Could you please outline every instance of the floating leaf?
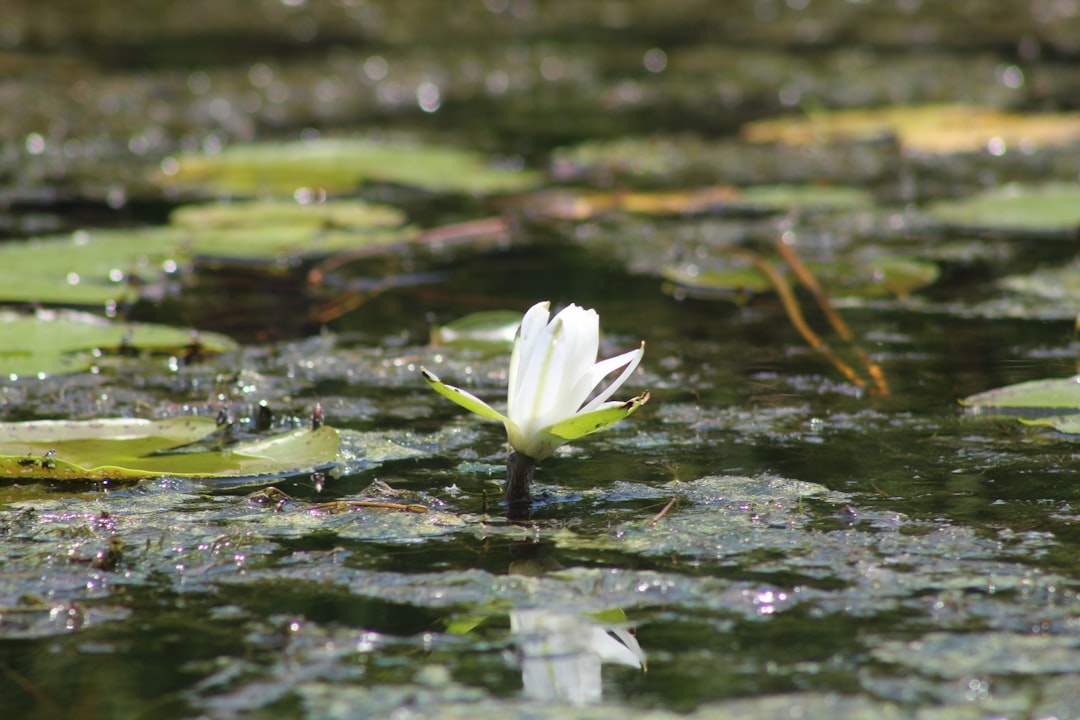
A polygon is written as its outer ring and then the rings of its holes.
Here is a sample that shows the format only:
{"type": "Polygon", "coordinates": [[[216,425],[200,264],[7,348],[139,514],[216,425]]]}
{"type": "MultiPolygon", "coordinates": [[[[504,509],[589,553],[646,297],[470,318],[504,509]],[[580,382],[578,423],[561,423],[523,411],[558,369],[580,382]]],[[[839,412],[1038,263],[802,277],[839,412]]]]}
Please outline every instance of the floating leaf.
{"type": "Polygon", "coordinates": [[[991,147],[998,154],[1014,147],[1024,148],[1025,152],[1040,148],[1058,147],[1080,142],[1080,113],[1054,114],[1028,114],[1002,111],[994,109],[959,105],[920,105],[864,110],[845,110],[813,113],[806,116],[755,121],[743,126],[741,136],[749,142],[768,142],[799,146],[827,143],[871,141],[895,137],[904,149],[933,154],[978,152],[991,147]]]}
{"type": "Polygon", "coordinates": [[[198,231],[214,228],[221,229],[292,228],[313,230],[377,228],[398,227],[405,222],[404,213],[391,206],[367,203],[359,200],[337,200],[333,202],[304,204],[288,200],[261,200],[244,202],[218,202],[181,206],[170,214],[170,224],[198,231]]]}
{"type": "Polygon", "coordinates": [[[535,187],[541,179],[537,173],[498,168],[481,155],[455,148],[395,140],[343,139],[320,139],[285,143],[270,143],[229,146],[220,154],[185,154],[177,157],[170,174],[163,174],[160,181],[166,185],[212,193],[251,196],[271,194],[290,196],[300,187],[316,188],[331,193],[350,192],[367,182],[387,182],[411,186],[431,191],[482,194],[513,192],[535,187]]]}
{"type": "MultiPolygon", "coordinates": [[[[1059,317],[1075,317],[1080,311],[1080,262],[1075,261],[1063,267],[1042,268],[1025,275],[1008,276],[998,281],[998,285],[1027,299],[1043,300],[1049,312],[1059,317]]],[[[1032,308],[1024,315],[1029,317],[1035,314],[1036,310],[1032,308]]]]}
{"type": "Polygon", "coordinates": [[[972,395],[961,400],[961,404],[980,414],[1039,415],[1047,416],[1047,410],[1064,411],[1058,414],[1080,413],[1080,375],[1067,378],[1036,380],[1024,382],[995,389],[972,395]]]}
{"type": "Polygon", "coordinates": [[[784,184],[751,186],[743,189],[737,201],[741,205],[748,205],[777,210],[801,209],[806,210],[850,210],[871,208],[874,204],[874,197],[869,191],[859,188],[819,185],[797,185],[784,184]]]}
{"type": "Polygon", "coordinates": [[[940,267],[934,262],[902,255],[865,252],[856,254],[847,270],[843,264],[829,266],[829,272],[821,267],[813,268],[833,277],[826,279],[826,284],[835,294],[862,297],[879,297],[891,294],[903,296],[935,283],[940,275],[940,267]]]}
{"type": "Polygon", "coordinates": [[[1073,183],[1050,183],[1038,185],[1010,184],[963,199],[937,202],[927,207],[927,212],[933,217],[952,226],[1007,233],[1041,233],[1074,235],[1080,231],[1080,185],[1073,183]]]}
{"type": "Polygon", "coordinates": [[[52,237],[0,245],[0,301],[80,305],[102,305],[113,301],[134,300],[138,294],[135,286],[157,282],[165,272],[176,267],[178,247],[183,235],[175,229],[160,228],[150,230],[99,232],[90,233],[81,231],[65,237],[52,237]]]}
{"type": "Polygon", "coordinates": [[[145,323],[119,323],[90,314],[71,311],[39,311],[31,316],[10,312],[0,312],[0,376],[32,376],[71,373],[89,368],[98,360],[93,351],[145,351],[161,353],[181,352],[197,344],[200,351],[225,352],[238,348],[234,341],[223,335],[145,323]]]}
{"type": "MultiPolygon", "coordinates": [[[[939,277],[939,269],[935,263],[903,256],[863,254],[850,259],[844,259],[829,263],[819,262],[805,263],[831,297],[850,297],[869,298],[905,295],[933,283],[939,277]]],[[[671,265],[661,269],[662,277],[678,285],[680,289],[705,295],[729,296],[733,294],[758,293],[767,292],[774,289],[768,277],[757,267],[742,259],[738,259],[725,266],[711,268],[693,264],[671,265]]],[[[794,283],[796,278],[782,267],[789,281],[794,283]]]]}
{"type": "Polygon", "coordinates": [[[668,265],[661,268],[661,276],[677,285],[681,290],[690,291],[696,294],[729,296],[733,294],[760,293],[769,291],[773,287],[768,277],[754,265],[740,261],[736,264],[713,268],[703,268],[696,263],[668,265]]]}
{"type": "Polygon", "coordinates": [[[266,263],[289,266],[300,260],[313,260],[367,246],[397,243],[415,237],[416,231],[403,227],[405,215],[395,208],[352,200],[336,201],[332,203],[304,205],[287,200],[263,200],[247,202],[223,202],[184,206],[173,212],[170,219],[173,224],[191,230],[183,250],[201,261],[216,260],[249,264],[266,263]]]}
{"type": "Polygon", "coordinates": [[[1071,435],[1080,435],[1080,414],[1074,414],[1070,415],[1062,415],[1034,418],[1017,418],[1021,423],[1031,426],[1041,426],[1050,427],[1061,433],[1071,435]]]}
{"type": "Polygon", "coordinates": [[[219,430],[215,420],[202,417],[183,417],[156,421],[140,419],[115,418],[85,421],[36,421],[24,423],[0,423],[0,477],[17,479],[71,480],[135,479],[158,476],[235,478],[290,474],[325,466],[334,460],[338,452],[339,438],[337,431],[327,426],[315,430],[303,429],[265,439],[240,444],[224,450],[176,451],[219,430]]]}
{"type": "Polygon", "coordinates": [[[451,345],[457,347],[469,347],[477,349],[507,348],[513,341],[522,318],[521,313],[512,311],[488,311],[468,315],[432,330],[432,345],[451,345]]]}
{"type": "Polygon", "coordinates": [[[418,234],[410,229],[391,229],[375,228],[362,232],[341,230],[323,231],[288,226],[284,227],[220,229],[194,233],[184,249],[198,261],[219,260],[253,264],[269,262],[287,266],[299,260],[318,260],[334,254],[379,245],[394,245],[413,239],[418,234]]]}

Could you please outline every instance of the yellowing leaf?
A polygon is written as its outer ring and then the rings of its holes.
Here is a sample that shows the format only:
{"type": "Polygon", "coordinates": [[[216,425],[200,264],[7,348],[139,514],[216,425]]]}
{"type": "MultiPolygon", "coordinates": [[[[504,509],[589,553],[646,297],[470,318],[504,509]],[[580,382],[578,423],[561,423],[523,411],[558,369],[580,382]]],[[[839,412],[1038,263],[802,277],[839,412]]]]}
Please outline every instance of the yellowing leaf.
{"type": "Polygon", "coordinates": [[[1069,145],[1080,141],[1080,113],[1050,114],[1027,114],[980,107],[943,104],[825,112],[815,112],[808,116],[762,120],[749,123],[742,128],[741,135],[746,141],[801,146],[828,143],[871,141],[895,136],[904,150],[933,154],[978,152],[989,149],[996,153],[1014,149],[1032,150],[1069,145]]]}

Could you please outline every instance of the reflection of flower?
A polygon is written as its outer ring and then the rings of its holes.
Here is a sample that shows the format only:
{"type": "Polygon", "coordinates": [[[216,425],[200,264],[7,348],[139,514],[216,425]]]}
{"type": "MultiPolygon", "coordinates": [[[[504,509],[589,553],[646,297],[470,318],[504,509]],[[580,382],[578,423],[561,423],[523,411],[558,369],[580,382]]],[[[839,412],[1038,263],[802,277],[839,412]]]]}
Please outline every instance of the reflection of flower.
{"type": "Polygon", "coordinates": [[[512,610],[510,616],[511,628],[521,649],[522,672],[525,696],[540,700],[557,700],[579,705],[599,701],[601,697],[601,667],[603,663],[617,663],[633,667],[645,667],[645,655],[633,634],[625,628],[608,629],[583,615],[532,608],[512,610]]]}
{"type": "MultiPolygon", "coordinates": [[[[649,399],[648,391],[628,401],[609,401],[612,395],[636,369],[644,354],[644,343],[637,349],[598,362],[599,336],[599,317],[595,310],[570,305],[550,319],[550,302],[540,302],[531,307],[524,316],[514,342],[510,363],[506,415],[500,413],[471,393],[442,383],[434,374],[422,369],[423,376],[434,389],[472,412],[504,423],[511,447],[526,460],[519,470],[525,473],[524,488],[527,497],[528,476],[535,462],[550,457],[558,446],[606,427],[629,415],[649,399]],[[620,373],[606,388],[596,391],[607,376],[620,369],[620,373]]],[[[508,495],[515,478],[515,462],[512,456],[508,495]]]]}

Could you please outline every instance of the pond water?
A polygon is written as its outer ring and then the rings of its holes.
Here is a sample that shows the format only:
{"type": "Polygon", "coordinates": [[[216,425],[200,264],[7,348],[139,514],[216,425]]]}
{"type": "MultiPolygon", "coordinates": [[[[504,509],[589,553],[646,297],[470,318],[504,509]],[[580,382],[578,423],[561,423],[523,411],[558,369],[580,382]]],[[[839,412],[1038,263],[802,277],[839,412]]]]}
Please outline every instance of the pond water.
{"type": "Polygon", "coordinates": [[[82,372],[12,376],[0,386],[4,420],[225,415],[247,436],[305,425],[316,402],[342,439],[333,467],[237,482],[163,476],[134,482],[0,480],[0,713],[5,718],[531,718],[1080,717],[1080,481],[1076,437],[960,409],[959,399],[1001,386],[1075,374],[1077,183],[1080,14],[1068,3],[1033,3],[671,2],[541,3],[489,0],[453,8],[438,2],[263,2],[244,12],[207,1],[128,9],[19,2],[7,21],[0,214],[6,245],[79,230],[127,233],[132,246],[151,248],[176,206],[252,195],[229,181],[316,187],[310,167],[209,174],[178,187],[171,164],[247,142],[360,137],[470,149],[508,173],[535,171],[537,180],[514,190],[466,191],[397,160],[364,170],[369,183],[331,192],[326,208],[357,197],[400,210],[399,228],[460,228],[453,240],[398,235],[308,285],[313,258],[199,249],[147,282],[131,305],[80,304],[94,313],[228,334],[239,348],[187,363],[145,351],[97,358],[82,372]],[[499,500],[507,464],[505,431],[434,394],[418,373],[421,365],[502,408],[510,348],[432,344],[432,329],[481,311],[524,311],[540,299],[598,309],[604,358],[646,342],[644,363],[615,397],[651,392],[649,403],[614,427],[571,443],[539,467],[528,517],[509,518],[499,500]],[[928,133],[889,121],[887,130],[831,130],[828,139],[760,142],[744,129],[761,117],[827,117],[826,110],[945,103],[1016,113],[928,133]],[[1002,219],[986,209],[963,221],[934,207],[1015,183],[1053,201],[1002,219]],[[761,266],[783,269],[804,321],[835,354],[813,348],[761,266]],[[821,280],[841,328],[790,271],[803,262],[821,280]],[[502,217],[483,231],[454,224],[502,217]]]}

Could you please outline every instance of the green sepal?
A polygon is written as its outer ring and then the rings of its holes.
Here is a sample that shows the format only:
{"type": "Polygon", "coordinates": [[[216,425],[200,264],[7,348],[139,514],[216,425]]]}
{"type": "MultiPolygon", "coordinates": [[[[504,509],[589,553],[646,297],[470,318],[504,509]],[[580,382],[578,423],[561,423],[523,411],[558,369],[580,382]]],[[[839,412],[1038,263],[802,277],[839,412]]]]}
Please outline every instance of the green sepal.
{"type": "Polygon", "coordinates": [[[421,367],[421,374],[428,383],[435,391],[466,409],[482,417],[507,423],[508,418],[492,408],[486,403],[470,393],[463,390],[446,384],[439,380],[437,376],[421,367]]]}
{"type": "Polygon", "coordinates": [[[603,429],[627,417],[648,401],[651,394],[647,391],[641,395],[614,407],[605,408],[582,414],[554,424],[545,432],[565,442],[573,440],[603,429]]]}

